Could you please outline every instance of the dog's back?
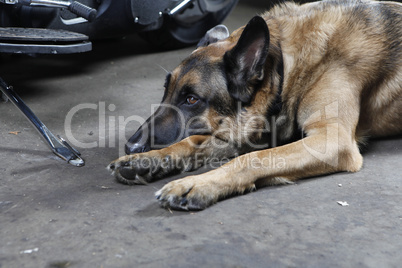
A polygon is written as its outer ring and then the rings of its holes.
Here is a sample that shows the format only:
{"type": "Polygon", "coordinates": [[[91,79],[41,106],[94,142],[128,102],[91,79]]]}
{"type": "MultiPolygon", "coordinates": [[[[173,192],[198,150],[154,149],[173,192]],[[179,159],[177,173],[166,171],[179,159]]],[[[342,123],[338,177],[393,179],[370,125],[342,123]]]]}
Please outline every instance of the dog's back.
{"type": "Polygon", "coordinates": [[[305,86],[315,83],[325,70],[334,69],[334,73],[338,73],[339,79],[339,94],[343,94],[343,80],[347,79],[355,83],[358,90],[355,104],[359,110],[360,116],[356,131],[356,136],[366,135],[377,136],[394,135],[402,132],[402,51],[401,43],[402,39],[402,4],[391,2],[337,0],[332,0],[306,4],[301,6],[291,3],[280,5],[263,15],[271,31],[271,35],[277,35],[275,39],[280,40],[284,57],[285,73],[285,80],[284,89],[288,88],[288,99],[295,100],[289,107],[295,107],[313,86],[305,86]]]}

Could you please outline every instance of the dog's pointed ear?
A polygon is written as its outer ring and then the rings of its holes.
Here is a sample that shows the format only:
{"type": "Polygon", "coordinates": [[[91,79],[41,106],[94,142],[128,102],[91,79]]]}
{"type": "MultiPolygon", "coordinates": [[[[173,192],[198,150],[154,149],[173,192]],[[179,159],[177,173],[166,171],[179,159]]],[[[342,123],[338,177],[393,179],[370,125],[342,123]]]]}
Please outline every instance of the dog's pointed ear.
{"type": "Polygon", "coordinates": [[[251,100],[254,92],[255,86],[263,80],[264,76],[264,68],[266,59],[268,54],[269,42],[269,32],[268,27],[264,19],[260,16],[256,16],[248,23],[242,33],[236,46],[229,51],[225,53],[224,62],[227,75],[229,91],[232,97],[244,103],[249,103],[251,100]]]}
{"type": "Polygon", "coordinates": [[[228,28],[224,25],[218,25],[208,31],[205,35],[199,42],[197,45],[197,49],[199,47],[204,47],[216,42],[220,40],[226,39],[230,34],[228,28]]]}

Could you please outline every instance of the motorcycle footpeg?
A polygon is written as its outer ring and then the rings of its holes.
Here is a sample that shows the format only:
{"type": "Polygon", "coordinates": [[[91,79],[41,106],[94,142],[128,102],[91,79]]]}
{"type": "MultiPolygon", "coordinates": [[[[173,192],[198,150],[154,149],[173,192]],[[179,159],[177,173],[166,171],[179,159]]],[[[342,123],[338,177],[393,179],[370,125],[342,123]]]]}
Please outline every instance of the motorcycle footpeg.
{"type": "Polygon", "coordinates": [[[89,40],[88,36],[78,33],[62,30],[35,28],[6,27],[8,28],[0,28],[0,52],[6,53],[39,54],[65,54],[86,52],[92,50],[92,44],[89,40]]]}
{"type": "Polygon", "coordinates": [[[40,6],[44,7],[63,8],[67,8],[71,12],[89,21],[90,22],[96,19],[97,14],[97,10],[83,4],[77,1],[69,2],[71,1],[55,0],[0,0],[0,3],[9,4],[14,5],[19,4],[27,6],[40,6]]]}

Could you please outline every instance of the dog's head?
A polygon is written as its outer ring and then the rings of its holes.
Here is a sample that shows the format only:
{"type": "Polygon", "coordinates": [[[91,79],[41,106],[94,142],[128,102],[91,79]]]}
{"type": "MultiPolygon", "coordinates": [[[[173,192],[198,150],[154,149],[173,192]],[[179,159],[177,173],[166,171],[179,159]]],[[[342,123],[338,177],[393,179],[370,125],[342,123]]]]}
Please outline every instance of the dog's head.
{"type": "Polygon", "coordinates": [[[179,141],[191,135],[214,135],[223,140],[232,140],[226,130],[235,121],[239,114],[246,114],[249,107],[262,104],[255,104],[256,92],[263,86],[272,82],[265,82],[267,68],[266,64],[270,41],[269,31],[266,23],[263,18],[256,16],[246,26],[236,31],[230,36],[226,27],[222,25],[217,26],[209,31],[198,45],[197,49],[172,72],[167,75],[165,85],[165,90],[161,105],[156,111],[138,130],[129,140],[125,148],[127,154],[138,153],[160,148],[179,141]]]}

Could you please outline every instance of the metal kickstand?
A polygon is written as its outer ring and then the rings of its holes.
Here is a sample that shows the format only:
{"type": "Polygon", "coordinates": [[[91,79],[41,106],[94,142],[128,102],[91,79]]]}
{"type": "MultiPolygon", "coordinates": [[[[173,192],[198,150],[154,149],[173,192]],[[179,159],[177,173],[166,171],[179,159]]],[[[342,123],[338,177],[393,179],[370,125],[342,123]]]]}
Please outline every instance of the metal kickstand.
{"type": "Polygon", "coordinates": [[[50,131],[40,120],[15,92],[12,87],[7,85],[5,81],[0,77],[0,89],[7,97],[26,117],[34,126],[38,130],[41,135],[51,148],[52,152],[64,160],[73,165],[79,167],[84,166],[85,162],[80,156],[81,154],[75,149],[68,144],[64,139],[59,136],[54,136],[50,131]]]}

